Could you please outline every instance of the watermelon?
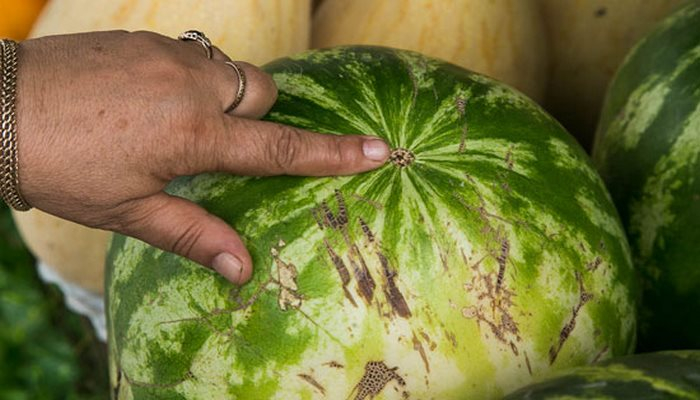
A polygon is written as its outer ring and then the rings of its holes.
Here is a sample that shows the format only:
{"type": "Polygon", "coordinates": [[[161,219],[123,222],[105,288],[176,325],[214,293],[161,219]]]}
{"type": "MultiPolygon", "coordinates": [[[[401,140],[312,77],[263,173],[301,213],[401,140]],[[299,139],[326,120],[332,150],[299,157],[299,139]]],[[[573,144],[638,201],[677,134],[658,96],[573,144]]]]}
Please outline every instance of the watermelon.
{"type": "Polygon", "coordinates": [[[569,400],[584,399],[623,399],[627,400],[654,399],[700,399],[700,350],[687,350],[640,354],[620,357],[604,361],[588,366],[577,367],[521,389],[507,396],[502,400],[513,400],[526,399],[530,400],[565,399],[569,400]]]}
{"type": "Polygon", "coordinates": [[[243,235],[256,267],[252,281],[240,288],[187,260],[124,237],[115,237],[108,258],[107,295],[113,396],[118,399],[444,399],[495,398],[550,371],[630,352],[635,345],[636,282],[624,233],[606,189],[587,156],[561,126],[532,101],[503,84],[453,65],[411,52],[379,47],[343,47],[312,51],[266,65],[279,87],[279,99],[266,119],[329,134],[373,134],[386,139],[393,149],[390,161],[380,169],[355,176],[315,178],[285,176],[260,178],[211,174],[182,178],[170,185],[169,192],[195,201],[234,226],[243,235]]]}
{"type": "Polygon", "coordinates": [[[617,73],[609,89],[599,125],[594,152],[594,161],[609,189],[629,238],[634,261],[643,278],[643,298],[640,315],[639,351],[692,348],[700,348],[700,266],[700,120],[700,2],[691,2],[667,18],[632,50],[617,73]]]}

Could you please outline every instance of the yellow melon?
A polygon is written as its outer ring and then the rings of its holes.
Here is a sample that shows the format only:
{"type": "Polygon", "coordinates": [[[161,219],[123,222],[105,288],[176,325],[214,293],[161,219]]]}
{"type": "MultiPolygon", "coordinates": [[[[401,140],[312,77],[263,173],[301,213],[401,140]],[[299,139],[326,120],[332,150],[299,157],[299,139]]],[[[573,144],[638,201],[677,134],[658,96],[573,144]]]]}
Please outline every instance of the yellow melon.
{"type": "Polygon", "coordinates": [[[536,1],[526,0],[323,0],[314,14],[312,26],[312,47],[325,47],[344,44],[374,44],[413,50],[449,61],[499,79],[517,88],[537,100],[542,99],[546,83],[547,51],[541,17],[536,1]]]}
{"type": "Polygon", "coordinates": [[[173,37],[185,30],[194,29],[203,31],[213,43],[234,59],[260,64],[306,49],[309,42],[311,0],[131,0],[54,0],[49,3],[32,31],[33,37],[59,33],[115,29],[136,30],[151,30],[173,37]]]}
{"type": "Polygon", "coordinates": [[[13,212],[13,216],[19,231],[30,251],[49,266],[55,269],[63,279],[96,293],[103,293],[104,270],[103,266],[105,259],[111,234],[105,231],[92,229],[58,218],[35,209],[25,212],[13,212]]]}
{"type": "Polygon", "coordinates": [[[21,40],[26,38],[35,20],[47,1],[45,0],[0,0],[0,38],[7,38],[15,40],[21,40]]]}
{"type": "Polygon", "coordinates": [[[629,50],[661,19],[684,0],[540,0],[549,42],[550,58],[550,74],[544,106],[568,128],[586,148],[590,148],[606,88],[615,71],[629,50]]]}
{"type": "MultiPolygon", "coordinates": [[[[115,29],[136,30],[149,30],[175,37],[183,30],[196,29],[205,32],[212,42],[234,59],[259,64],[307,49],[309,45],[310,29],[311,0],[237,0],[233,1],[191,0],[53,0],[47,5],[32,31],[32,37],[38,37],[53,34],[115,29]]],[[[36,256],[54,268],[59,275],[68,281],[101,293],[103,284],[104,258],[110,236],[107,232],[91,229],[57,218],[36,210],[25,213],[15,213],[15,219],[25,241],[36,256]]]]}

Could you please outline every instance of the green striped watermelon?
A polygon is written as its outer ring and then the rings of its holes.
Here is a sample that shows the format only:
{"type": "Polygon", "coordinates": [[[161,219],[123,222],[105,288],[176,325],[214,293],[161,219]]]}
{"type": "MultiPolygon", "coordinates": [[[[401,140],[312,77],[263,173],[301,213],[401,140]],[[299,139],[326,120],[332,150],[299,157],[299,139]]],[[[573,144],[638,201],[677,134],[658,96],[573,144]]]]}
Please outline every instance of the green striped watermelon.
{"type": "Polygon", "coordinates": [[[664,400],[679,399],[695,400],[700,399],[700,350],[693,351],[673,351],[642,354],[620,357],[558,373],[543,381],[527,386],[507,396],[502,400],[575,400],[579,399],[614,400],[664,400]]]}
{"type": "Polygon", "coordinates": [[[594,160],[611,193],[629,237],[634,260],[644,277],[643,303],[640,313],[640,349],[647,351],[700,347],[700,234],[700,2],[694,1],[678,11],[660,24],[658,28],[635,47],[625,60],[610,87],[597,134],[594,160]]]}
{"type": "Polygon", "coordinates": [[[550,371],[632,351],[636,326],[635,281],[625,237],[603,183],[580,148],[561,126],[527,98],[492,80],[452,65],[409,52],[373,47],[348,47],[310,52],[267,65],[281,92],[268,119],[326,133],[363,133],[383,136],[394,148],[391,161],[378,170],[356,176],[324,178],[281,177],[244,178],[215,174],[182,179],[171,186],[170,192],[194,200],[232,224],[244,237],[256,265],[253,281],[239,288],[186,260],[123,237],[115,239],[109,257],[108,304],[113,393],[118,399],[455,399],[496,397],[550,371]]]}

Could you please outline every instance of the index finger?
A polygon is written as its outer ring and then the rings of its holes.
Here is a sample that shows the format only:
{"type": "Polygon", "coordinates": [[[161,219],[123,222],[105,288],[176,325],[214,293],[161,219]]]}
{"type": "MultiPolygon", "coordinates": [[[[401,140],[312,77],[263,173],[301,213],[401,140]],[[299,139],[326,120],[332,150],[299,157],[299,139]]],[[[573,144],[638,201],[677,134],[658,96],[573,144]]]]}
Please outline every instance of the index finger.
{"type": "Polygon", "coordinates": [[[282,124],[231,117],[226,117],[224,123],[224,130],[216,134],[215,140],[211,140],[209,158],[215,165],[210,166],[217,170],[242,175],[258,176],[273,175],[294,175],[315,176],[350,175],[375,169],[383,165],[389,157],[390,148],[382,139],[373,136],[324,134],[313,132],[282,124]]]}

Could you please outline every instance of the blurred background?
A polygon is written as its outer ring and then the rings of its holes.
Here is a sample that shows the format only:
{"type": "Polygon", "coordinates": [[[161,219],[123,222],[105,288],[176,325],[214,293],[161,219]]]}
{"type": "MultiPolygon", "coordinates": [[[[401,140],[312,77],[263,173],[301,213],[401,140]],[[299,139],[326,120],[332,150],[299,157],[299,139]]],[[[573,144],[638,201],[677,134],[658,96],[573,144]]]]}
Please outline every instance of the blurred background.
{"type": "Polygon", "coordinates": [[[67,309],[61,292],[57,287],[43,283],[34,267],[35,260],[21,240],[16,230],[9,210],[3,203],[0,207],[0,400],[59,399],[104,399],[108,397],[106,346],[97,339],[90,323],[87,319],[67,309]]]}

